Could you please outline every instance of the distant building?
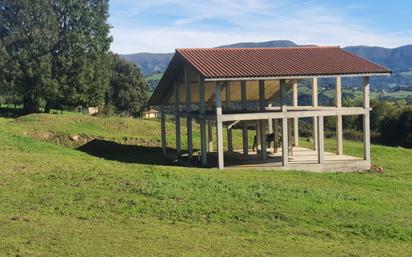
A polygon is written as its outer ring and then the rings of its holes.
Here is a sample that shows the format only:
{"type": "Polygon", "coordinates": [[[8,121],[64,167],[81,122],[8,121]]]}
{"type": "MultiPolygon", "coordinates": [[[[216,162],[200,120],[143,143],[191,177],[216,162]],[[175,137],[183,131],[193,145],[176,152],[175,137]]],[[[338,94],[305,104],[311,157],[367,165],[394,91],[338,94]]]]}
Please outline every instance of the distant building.
{"type": "Polygon", "coordinates": [[[144,111],[142,116],[144,119],[148,119],[155,118],[159,117],[159,111],[156,110],[152,108],[147,111],[144,111]]]}
{"type": "Polygon", "coordinates": [[[97,114],[99,111],[99,107],[88,107],[86,110],[86,114],[91,115],[97,114]]]}

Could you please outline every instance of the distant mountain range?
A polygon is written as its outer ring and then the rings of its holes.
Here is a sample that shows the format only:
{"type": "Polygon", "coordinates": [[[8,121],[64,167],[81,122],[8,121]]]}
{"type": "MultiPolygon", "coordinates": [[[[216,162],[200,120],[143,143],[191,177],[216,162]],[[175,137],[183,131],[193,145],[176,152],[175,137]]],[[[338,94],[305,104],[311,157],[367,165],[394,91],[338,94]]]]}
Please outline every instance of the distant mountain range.
{"type": "Polygon", "coordinates": [[[135,53],[137,54],[120,55],[124,58],[138,65],[145,76],[149,76],[157,73],[161,73],[164,72],[168,65],[174,54],[175,53],[135,53]]]}
{"type": "MultiPolygon", "coordinates": [[[[385,66],[393,71],[393,75],[389,78],[374,78],[373,81],[374,88],[381,89],[389,88],[398,86],[399,87],[412,88],[412,45],[407,45],[392,49],[374,46],[354,46],[344,47],[343,49],[374,62],[385,66]]],[[[156,73],[161,73],[165,70],[173,55],[173,53],[136,53],[138,54],[122,55],[125,59],[132,61],[138,65],[145,76],[149,76],[156,73]]],[[[298,45],[291,41],[287,40],[274,40],[276,41],[260,42],[246,42],[233,44],[229,45],[219,46],[221,48],[251,48],[274,47],[297,47],[308,46],[306,45],[298,45]]]]}

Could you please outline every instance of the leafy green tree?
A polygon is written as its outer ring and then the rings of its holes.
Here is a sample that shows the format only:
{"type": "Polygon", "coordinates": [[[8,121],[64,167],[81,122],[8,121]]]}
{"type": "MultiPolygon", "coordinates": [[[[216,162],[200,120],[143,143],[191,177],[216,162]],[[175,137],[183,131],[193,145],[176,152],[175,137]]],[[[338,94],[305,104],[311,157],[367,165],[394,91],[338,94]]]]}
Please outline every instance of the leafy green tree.
{"type": "Polygon", "coordinates": [[[386,144],[393,145],[398,145],[400,144],[399,123],[399,117],[392,116],[382,121],[381,126],[380,124],[380,129],[382,141],[386,144]]]}
{"type": "Polygon", "coordinates": [[[57,35],[54,29],[56,25],[51,4],[45,0],[41,1],[19,0],[14,1],[0,0],[0,47],[2,54],[0,61],[1,69],[0,73],[1,85],[16,92],[23,98],[24,110],[28,113],[39,111],[42,96],[46,95],[50,91],[56,90],[57,86],[56,82],[52,77],[51,57],[50,50],[56,41],[57,35]]]}
{"type": "Polygon", "coordinates": [[[408,107],[402,113],[399,117],[398,126],[399,124],[399,130],[400,144],[403,146],[408,147],[412,147],[412,107],[408,107]]]}
{"type": "Polygon", "coordinates": [[[109,5],[107,0],[79,0],[75,1],[59,0],[53,0],[53,9],[57,20],[58,36],[58,41],[52,50],[53,71],[54,77],[59,83],[59,90],[53,94],[49,96],[47,110],[56,103],[74,106],[72,105],[94,106],[100,104],[104,98],[104,94],[109,84],[110,70],[110,64],[108,54],[109,47],[112,39],[109,36],[110,25],[107,22],[109,5]]]}
{"type": "Polygon", "coordinates": [[[396,102],[382,102],[376,106],[375,112],[379,112],[384,115],[379,124],[379,130],[381,134],[382,141],[387,144],[394,145],[399,145],[407,147],[412,147],[412,107],[407,105],[405,101],[400,101],[396,102]]]}
{"type": "Polygon", "coordinates": [[[384,121],[385,120],[396,116],[397,117],[399,116],[401,111],[404,109],[403,104],[387,101],[381,101],[373,100],[375,101],[371,101],[371,106],[372,110],[370,114],[370,124],[371,130],[378,131],[380,130],[381,125],[384,121]]]}
{"type": "Polygon", "coordinates": [[[26,0],[0,0],[0,50],[2,54],[0,58],[0,85],[16,92],[23,97],[24,108],[27,113],[39,111],[42,102],[46,101],[46,112],[54,105],[82,105],[87,106],[100,104],[104,98],[104,93],[109,85],[110,68],[108,53],[111,41],[109,34],[110,27],[107,22],[109,5],[107,0],[40,0],[36,1],[26,0]]]}
{"type": "Polygon", "coordinates": [[[112,57],[112,73],[110,81],[110,86],[106,93],[106,107],[114,106],[118,112],[127,111],[131,113],[135,116],[139,115],[143,111],[147,104],[148,98],[148,86],[139,69],[134,63],[129,62],[117,55],[113,54],[112,57]]]}

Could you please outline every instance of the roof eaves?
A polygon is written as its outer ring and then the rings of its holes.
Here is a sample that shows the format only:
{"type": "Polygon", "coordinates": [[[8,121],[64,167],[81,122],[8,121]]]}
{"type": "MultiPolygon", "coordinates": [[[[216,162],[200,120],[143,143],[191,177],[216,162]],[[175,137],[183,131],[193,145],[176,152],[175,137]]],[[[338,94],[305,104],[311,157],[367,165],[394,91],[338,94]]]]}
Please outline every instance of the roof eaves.
{"type": "Polygon", "coordinates": [[[163,90],[163,85],[171,72],[172,72],[173,66],[172,64],[178,61],[178,56],[175,54],[169,64],[162,76],[157,86],[153,92],[148,102],[149,105],[154,105],[152,106],[160,105],[157,103],[159,103],[163,100],[162,98],[164,97],[164,93],[163,96],[159,96],[159,91],[163,90]],[[156,98],[160,98],[161,99],[156,99],[156,98]]]}
{"type": "Polygon", "coordinates": [[[246,80],[262,80],[266,79],[267,80],[290,79],[298,79],[321,78],[327,78],[339,76],[342,77],[350,77],[373,76],[389,76],[392,74],[392,70],[387,72],[381,72],[373,73],[369,72],[359,73],[353,73],[349,74],[345,73],[339,74],[340,73],[332,74],[324,74],[320,75],[316,74],[300,75],[293,75],[281,76],[283,75],[275,76],[258,76],[260,77],[253,76],[245,77],[247,76],[239,77],[215,77],[205,78],[205,81],[223,81],[246,80]]]}

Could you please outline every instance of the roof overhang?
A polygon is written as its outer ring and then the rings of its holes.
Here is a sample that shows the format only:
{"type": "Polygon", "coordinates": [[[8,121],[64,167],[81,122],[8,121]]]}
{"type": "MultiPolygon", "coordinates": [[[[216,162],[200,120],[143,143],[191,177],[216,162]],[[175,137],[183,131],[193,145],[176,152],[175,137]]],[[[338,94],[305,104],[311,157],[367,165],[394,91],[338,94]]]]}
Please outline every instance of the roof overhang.
{"type": "Polygon", "coordinates": [[[355,77],[376,76],[390,76],[392,72],[387,72],[389,73],[373,73],[351,74],[338,74],[322,75],[298,76],[300,75],[292,76],[287,76],[265,77],[238,77],[230,78],[232,77],[224,78],[204,78],[205,81],[217,81],[215,82],[224,81],[237,81],[258,80],[277,80],[284,79],[288,80],[293,79],[303,79],[322,78],[343,77],[355,77]]]}

